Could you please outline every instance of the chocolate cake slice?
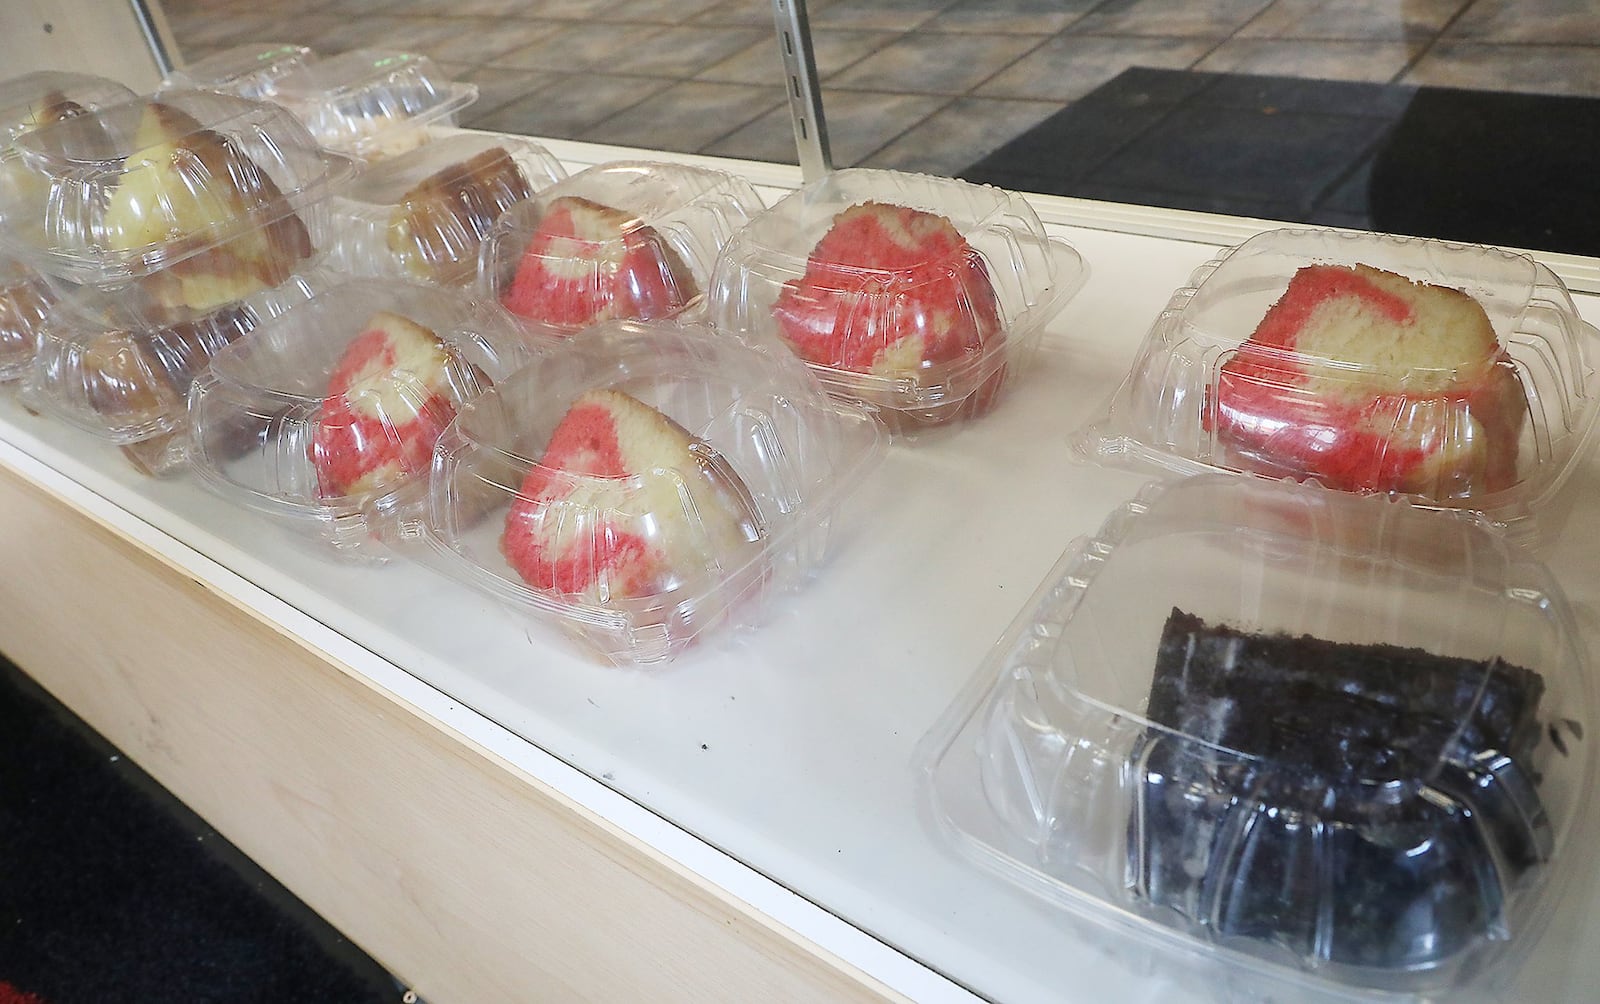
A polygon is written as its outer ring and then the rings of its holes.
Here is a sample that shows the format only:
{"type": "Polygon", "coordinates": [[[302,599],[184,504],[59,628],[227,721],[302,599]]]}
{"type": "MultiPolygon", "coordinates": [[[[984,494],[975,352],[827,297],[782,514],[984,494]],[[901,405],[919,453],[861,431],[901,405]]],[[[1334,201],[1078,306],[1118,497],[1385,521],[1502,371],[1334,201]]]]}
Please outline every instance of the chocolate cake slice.
{"type": "Polygon", "coordinates": [[[1530,759],[1540,735],[1536,714],[1544,686],[1539,674],[1498,660],[1474,661],[1389,645],[1340,643],[1304,636],[1250,634],[1173,610],[1162,633],[1147,711],[1153,725],[1132,754],[1138,792],[1130,829],[1131,878],[1137,896],[1225,939],[1242,938],[1277,944],[1307,963],[1410,970],[1434,969],[1484,937],[1505,937],[1504,898],[1518,878],[1551,853],[1551,830],[1535,788],[1530,759]]]}

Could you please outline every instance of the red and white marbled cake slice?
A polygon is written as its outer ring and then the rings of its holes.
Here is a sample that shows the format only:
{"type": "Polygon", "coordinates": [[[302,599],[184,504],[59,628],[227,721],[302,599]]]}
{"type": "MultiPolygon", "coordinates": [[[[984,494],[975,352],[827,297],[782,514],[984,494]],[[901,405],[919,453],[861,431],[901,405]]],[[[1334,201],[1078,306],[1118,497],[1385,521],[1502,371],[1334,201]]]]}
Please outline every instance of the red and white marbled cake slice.
{"type": "Polygon", "coordinates": [[[1250,337],[1250,344],[1292,351],[1300,355],[1304,382],[1318,393],[1351,396],[1379,392],[1425,393],[1444,390],[1478,377],[1501,349],[1483,308],[1469,295],[1457,289],[1413,281],[1406,277],[1367,266],[1316,265],[1302,268],[1250,337]],[[1352,380],[1316,363],[1329,362],[1361,368],[1352,380]]]}
{"type": "Polygon", "coordinates": [[[539,462],[530,470],[506,518],[501,548],[510,566],[534,588],[584,596],[599,602],[664,594],[718,569],[731,570],[751,556],[754,536],[747,491],[727,467],[687,431],[655,409],[620,391],[599,388],[578,396],[557,426],[539,462]]]}
{"type": "Polygon", "coordinates": [[[983,260],[946,217],[899,205],[868,201],[838,213],[809,256],[804,274],[784,285],[774,306],[774,316],[795,353],[806,361],[850,371],[891,377],[916,373],[928,364],[948,363],[978,353],[1001,336],[1000,314],[983,260]]]}
{"type": "Polygon", "coordinates": [[[572,330],[613,318],[656,318],[670,315],[696,295],[694,280],[675,252],[661,241],[658,234],[630,213],[577,196],[562,196],[549,203],[520,261],[501,303],[517,315],[572,330]]]}
{"type": "Polygon", "coordinates": [[[1239,351],[1223,365],[1217,385],[1218,430],[1223,439],[1270,463],[1344,489],[1412,492],[1438,497],[1497,491],[1514,481],[1519,433],[1526,410],[1521,384],[1482,307],[1469,294],[1366,266],[1313,265],[1300,269],[1239,351]]]}
{"type": "Polygon", "coordinates": [[[434,332],[398,314],[380,310],[367,321],[361,334],[351,341],[330,376],[313,443],[313,457],[323,497],[357,495],[390,489],[400,477],[427,470],[436,438],[455,415],[450,370],[452,358],[448,348],[434,332]]]}

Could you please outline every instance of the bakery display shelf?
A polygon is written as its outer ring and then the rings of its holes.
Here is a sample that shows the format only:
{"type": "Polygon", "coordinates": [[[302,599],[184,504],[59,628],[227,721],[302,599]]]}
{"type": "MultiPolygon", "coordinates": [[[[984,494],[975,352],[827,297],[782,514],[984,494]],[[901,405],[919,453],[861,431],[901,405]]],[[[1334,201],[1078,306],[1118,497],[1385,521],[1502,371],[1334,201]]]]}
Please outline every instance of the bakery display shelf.
{"type": "MultiPolygon", "coordinates": [[[[26,413],[9,393],[0,397],[0,469],[11,486],[85,519],[339,668],[339,675],[392,700],[431,732],[463,742],[641,859],[624,864],[680,899],[702,897],[750,928],[774,974],[814,966],[832,973],[831,983],[773,982],[765,999],[904,998],[929,1001],[1208,1001],[1227,971],[1195,960],[1151,961],[1000,881],[955,849],[918,798],[926,738],[1068,545],[1141,488],[1143,475],[1075,463],[1068,440],[1120,381],[1150,323],[1195,268],[1251,228],[1250,222],[1147,211],[1044,198],[1033,200],[1050,233],[1071,242],[1090,265],[1089,283],[1047,327],[1039,352],[992,415],[897,443],[845,507],[835,553],[803,590],[779,598],[757,629],[705,640],[672,664],[644,671],[606,668],[542,628],[414,563],[344,564],[289,528],[210,496],[189,476],[157,481],[137,475],[114,449],[81,432],[26,413]]],[[[1600,506],[1600,465],[1586,456],[1566,491],[1577,502],[1543,555],[1568,593],[1591,650],[1600,636],[1600,506]]],[[[1531,1000],[1578,1001],[1600,981],[1600,933],[1587,925],[1595,890],[1570,895],[1519,983],[1531,1000]]],[[[385,933],[397,920],[354,908],[324,912],[438,1004],[453,998],[428,995],[427,961],[385,933]]],[[[650,154],[742,173],[769,202],[800,182],[794,167],[650,154]]],[[[474,875],[518,857],[489,819],[461,818],[441,825],[446,832],[485,835],[472,850],[474,875]]],[[[549,140],[569,171],[640,152],[549,140]]],[[[448,948],[477,929],[473,916],[429,917],[430,933],[448,948]]],[[[684,932],[661,929],[660,944],[607,943],[620,958],[659,952],[684,932]]],[[[664,978],[715,1000],[719,989],[702,974],[664,978]]],[[[1575,259],[1551,263],[1579,289],[1592,263],[1575,259]]],[[[530,935],[520,950],[535,958],[564,950],[530,935]]],[[[498,985],[502,999],[536,999],[540,988],[498,985]]],[[[460,864],[418,852],[417,861],[446,875],[460,864]]],[[[594,972],[595,986],[568,985],[565,995],[595,994],[610,974],[594,972]]],[[[180,775],[189,750],[156,748],[180,775]]],[[[1600,296],[1579,295],[1580,310],[1600,321],[1600,296]]],[[[204,704],[179,704],[161,713],[205,715],[204,704]]],[[[609,932],[589,929],[569,937],[606,944],[609,932]]],[[[720,993],[729,1000],[755,984],[727,982],[720,993]]],[[[220,778],[209,796],[225,802],[230,781],[220,778]]],[[[163,735],[155,715],[134,733],[163,735]]],[[[304,825],[337,827],[310,812],[304,825]]]]}

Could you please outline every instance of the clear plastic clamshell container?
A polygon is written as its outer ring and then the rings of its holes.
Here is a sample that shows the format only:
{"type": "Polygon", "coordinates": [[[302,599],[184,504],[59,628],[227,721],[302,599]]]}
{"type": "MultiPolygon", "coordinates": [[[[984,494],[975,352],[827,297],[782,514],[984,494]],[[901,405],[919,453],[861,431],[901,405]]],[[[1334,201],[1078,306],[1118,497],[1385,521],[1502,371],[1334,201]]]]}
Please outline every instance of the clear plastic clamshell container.
{"type": "Polygon", "coordinates": [[[307,65],[281,79],[273,99],[297,114],[321,145],[369,163],[404,152],[429,142],[440,128],[455,127],[458,113],[478,99],[477,85],[451,80],[429,57],[413,53],[372,49],[351,50],[307,65]]]}
{"type": "MultiPolygon", "coordinates": [[[[88,115],[104,107],[132,100],[136,95],[124,85],[98,76],[60,71],[36,71],[0,82],[0,152],[24,135],[59,122],[88,115]]],[[[7,215],[16,211],[13,207],[35,201],[41,205],[48,190],[49,178],[18,159],[0,159],[0,241],[9,242],[15,240],[5,236],[6,230],[23,226],[27,222],[7,215]]]]}
{"type": "Polygon", "coordinates": [[[476,278],[480,245],[491,226],[505,211],[565,178],[565,169],[542,145],[524,138],[460,132],[369,167],[332,202],[335,236],[330,265],[354,275],[384,276],[453,285],[468,285],[476,278]]]}
{"type": "Polygon", "coordinates": [[[266,42],[241,45],[218,52],[173,71],[163,81],[157,93],[178,89],[192,89],[216,91],[245,98],[261,100],[275,98],[281,79],[318,60],[318,55],[309,47],[291,43],[266,42]]]}
{"type": "Polygon", "coordinates": [[[301,526],[348,556],[387,557],[381,544],[410,485],[420,498],[437,438],[467,401],[504,379],[530,357],[509,317],[461,292],[394,280],[360,279],[324,289],[215,355],[208,371],[189,389],[188,414],[191,466],[203,483],[225,497],[301,526]]]}
{"type": "Polygon", "coordinates": [[[132,100],[136,94],[123,84],[95,75],[62,71],[35,71],[0,82],[0,149],[8,146],[21,136],[38,128],[96,111],[104,107],[132,100]]]}
{"type": "Polygon", "coordinates": [[[22,384],[21,399],[27,406],[121,446],[127,459],[138,469],[153,476],[172,473],[187,461],[186,400],[191,384],[206,370],[212,356],[262,323],[310,295],[310,286],[298,279],[212,313],[169,325],[153,325],[124,298],[90,289],[73,290],[54,305],[39,328],[36,357],[22,384]]]}
{"type": "Polygon", "coordinates": [[[687,165],[646,162],[612,162],[591,167],[546,190],[503,215],[483,242],[478,278],[483,291],[555,339],[610,319],[664,320],[698,307],[718,253],[730,237],[765,207],[751,185],[739,176],[687,165]]]}
{"type": "Polygon", "coordinates": [[[645,665],[673,659],[711,629],[752,625],[770,596],[800,584],[827,556],[839,505],[882,454],[882,434],[864,410],[829,400],[794,360],[752,348],[695,323],[613,321],[559,346],[466,406],[438,443],[431,480],[431,499],[412,530],[431,546],[416,548],[420,559],[576,639],[582,649],[615,665],[645,665]]]}
{"type": "Polygon", "coordinates": [[[32,269],[4,252],[0,252],[0,384],[19,379],[31,368],[35,356],[39,332],[56,295],[47,282],[32,269]]]}
{"type": "Polygon", "coordinates": [[[55,280],[117,293],[154,325],[174,324],[196,319],[287,281],[326,243],[326,196],[353,174],[354,162],[318,148],[300,124],[281,107],[210,92],[172,90],[157,100],[138,99],[39,129],[24,136],[0,156],[4,169],[25,171],[39,183],[0,192],[0,218],[7,223],[7,240],[28,263],[55,280]]]}
{"type": "Polygon", "coordinates": [[[1212,475],[1152,488],[1114,513],[1094,539],[1075,541],[924,747],[926,789],[936,817],[961,850],[1014,883],[1052,901],[1136,968],[1190,973],[1236,1000],[1516,1000],[1517,966],[1534,951],[1569,875],[1585,873],[1593,820],[1584,805],[1595,780],[1594,696],[1572,614],[1550,574],[1479,514],[1433,511],[1387,497],[1344,494],[1317,486],[1212,475]]]}
{"type": "Polygon", "coordinates": [[[1182,475],[1218,469],[1314,480],[1339,490],[1404,494],[1424,504],[1476,510],[1529,535],[1589,441],[1600,402],[1594,358],[1599,332],[1581,319],[1563,283],[1547,267],[1523,255],[1490,248],[1412,238],[1318,230],[1277,230],[1258,235],[1200,268],[1157,319],[1105,414],[1074,436],[1075,449],[1089,460],[1140,465],[1182,475]]]}
{"type": "Polygon", "coordinates": [[[811,366],[832,394],[871,405],[896,433],[985,413],[997,401],[1010,377],[1029,360],[1048,322],[1087,280],[1087,265],[1065,240],[1048,237],[1032,208],[1016,193],[956,180],[881,170],[839,170],[787,196],[734,237],[718,262],[708,301],[708,316],[714,325],[747,338],[780,340],[811,366]]]}

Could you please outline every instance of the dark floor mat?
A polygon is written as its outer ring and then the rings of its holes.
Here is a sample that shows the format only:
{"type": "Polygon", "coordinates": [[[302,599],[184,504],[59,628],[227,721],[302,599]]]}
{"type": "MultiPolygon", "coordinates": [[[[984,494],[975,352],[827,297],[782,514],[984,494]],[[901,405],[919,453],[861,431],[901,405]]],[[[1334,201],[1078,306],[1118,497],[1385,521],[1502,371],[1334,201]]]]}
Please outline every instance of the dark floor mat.
{"type": "Polygon", "coordinates": [[[1594,255],[1600,253],[1600,186],[1592,181],[1600,160],[1600,101],[1596,99],[1216,73],[1132,68],[958,174],[965,179],[1020,190],[1129,203],[1594,255]]]}
{"type": "Polygon", "coordinates": [[[11,664],[0,658],[0,1004],[99,1004],[183,1002],[187,1004],[375,1004],[399,1001],[402,992],[384,970],[290,894],[11,664]]]}

